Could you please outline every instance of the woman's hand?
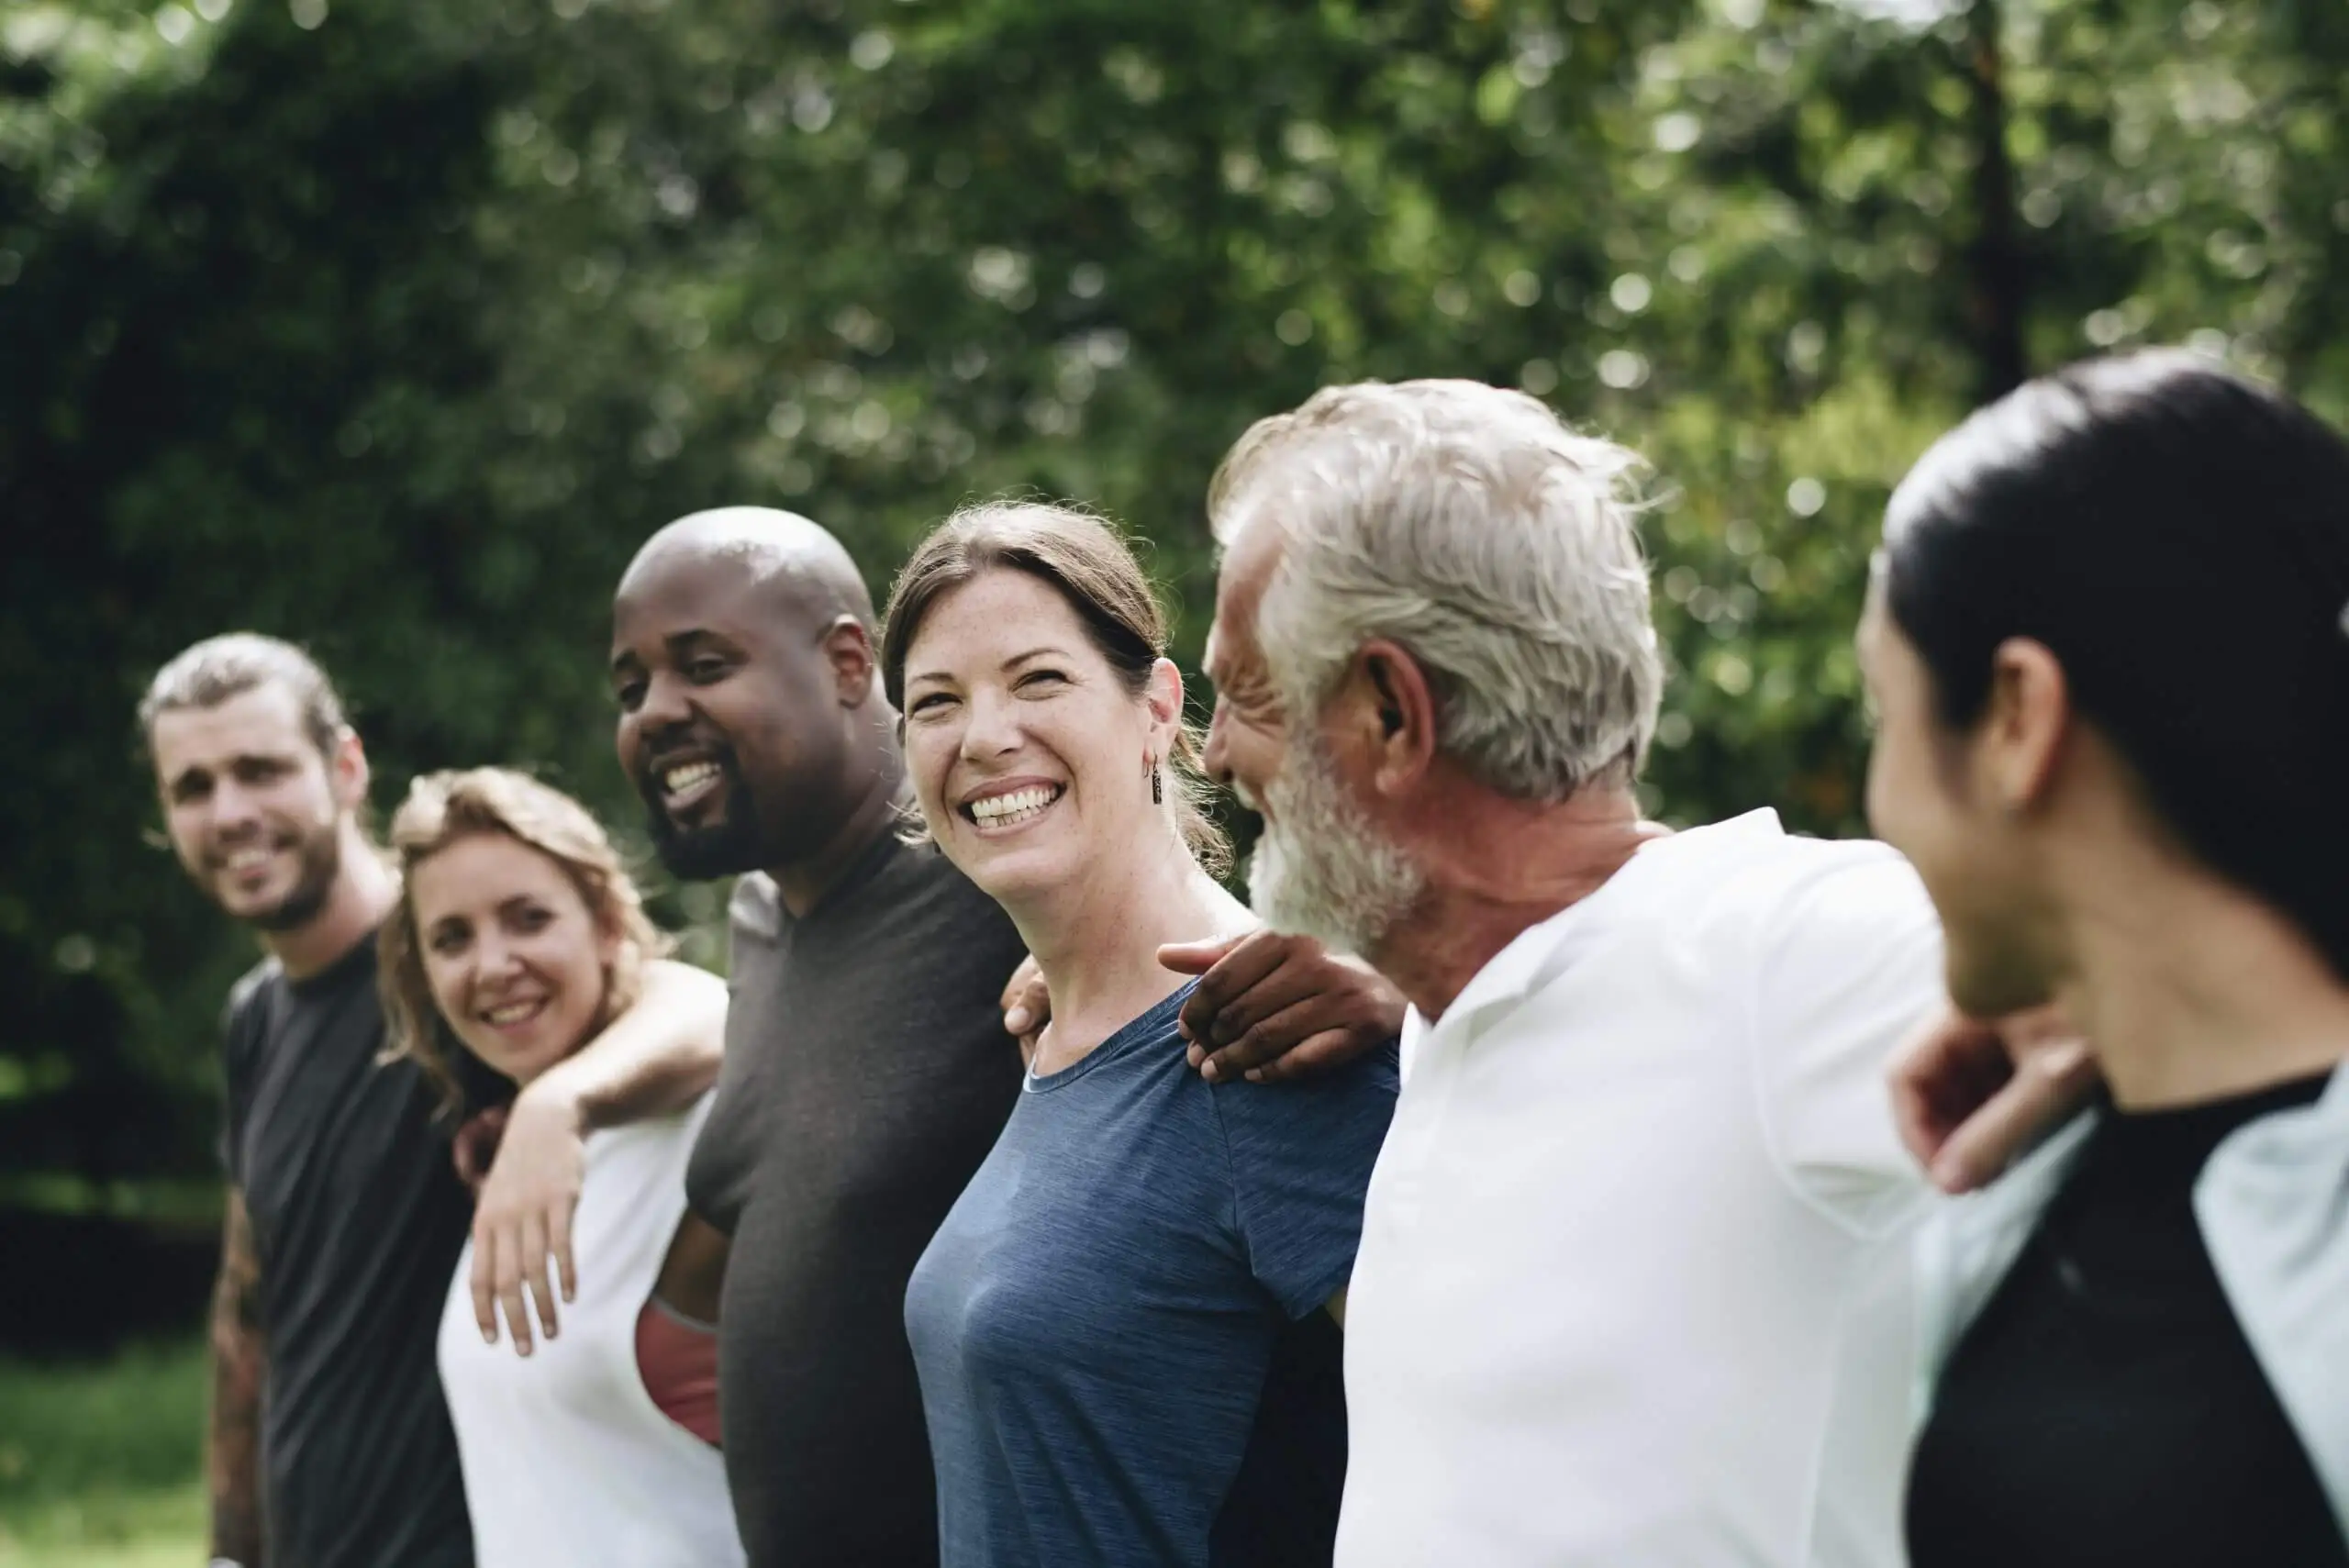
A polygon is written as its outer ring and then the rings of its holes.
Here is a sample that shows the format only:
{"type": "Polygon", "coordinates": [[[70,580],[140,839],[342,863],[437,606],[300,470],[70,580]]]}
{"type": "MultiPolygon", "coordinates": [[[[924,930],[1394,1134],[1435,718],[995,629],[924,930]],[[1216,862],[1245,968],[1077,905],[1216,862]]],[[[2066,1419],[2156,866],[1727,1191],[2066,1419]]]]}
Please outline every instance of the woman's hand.
{"type": "Polygon", "coordinates": [[[1896,1124],[1905,1144],[1942,1190],[1959,1195],[1987,1185],[2037,1140],[2076,1111],[2099,1081],[2099,1070],[2087,1045],[2052,1006],[1987,1022],[1948,1011],[1896,1057],[1888,1076],[1896,1124]]]}
{"type": "Polygon", "coordinates": [[[1402,995],[1360,960],[1332,953],[1310,938],[1259,929],[1236,938],[1163,946],[1158,951],[1159,962],[1176,973],[1203,976],[1178,1016],[1189,1062],[1212,1083],[1241,1077],[1259,1084],[1302,1076],[1340,1064],[1398,1038],[1405,1010],[1402,995]]]}
{"type": "Polygon", "coordinates": [[[572,1223],[583,1184],[587,1118],[576,1096],[566,1093],[562,1077],[551,1072],[522,1089],[507,1112],[494,1160],[481,1184],[473,1229],[473,1250],[470,1283],[477,1320],[486,1342],[496,1343],[500,1305],[517,1353],[528,1357],[534,1347],[529,1301],[534,1299],[543,1338],[551,1341],[560,1330],[553,1279],[559,1274],[562,1301],[575,1298],[576,1282],[572,1246],[572,1223]]]}

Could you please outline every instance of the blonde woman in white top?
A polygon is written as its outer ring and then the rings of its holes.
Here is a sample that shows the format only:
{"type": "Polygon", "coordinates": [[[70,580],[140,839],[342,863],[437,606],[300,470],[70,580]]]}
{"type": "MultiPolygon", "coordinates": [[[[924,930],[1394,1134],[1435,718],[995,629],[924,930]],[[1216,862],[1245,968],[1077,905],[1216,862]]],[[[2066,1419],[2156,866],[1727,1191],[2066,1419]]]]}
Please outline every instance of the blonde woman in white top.
{"type": "MultiPolygon", "coordinates": [[[[577,1290],[539,1343],[518,1355],[482,1334],[470,1289],[471,1247],[455,1270],[440,1329],[438,1360],[460,1451],[480,1568],[518,1568],[554,1562],[676,1568],[742,1562],[717,1443],[715,1307],[725,1262],[724,1238],[686,1213],[684,1169],[709,1100],[707,1095],[680,1112],[590,1134],[573,1232],[577,1290]]],[[[477,1064],[518,1087],[557,1065],[636,1002],[642,965],[664,946],[602,829],[576,802],[519,773],[483,769],[420,777],[393,820],[390,840],[402,863],[403,895],[381,933],[383,978],[394,1053],[415,1057],[458,1109],[477,1064]]]]}

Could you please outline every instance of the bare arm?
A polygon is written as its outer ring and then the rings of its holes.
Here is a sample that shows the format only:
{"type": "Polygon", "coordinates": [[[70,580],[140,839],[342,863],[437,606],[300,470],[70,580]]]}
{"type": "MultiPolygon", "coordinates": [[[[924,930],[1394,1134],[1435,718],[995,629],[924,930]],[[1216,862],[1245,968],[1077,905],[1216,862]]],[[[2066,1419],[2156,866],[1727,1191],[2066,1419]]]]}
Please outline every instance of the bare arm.
{"type": "Polygon", "coordinates": [[[241,1191],[231,1186],[228,1195],[220,1269],[212,1308],[210,1332],[214,1373],[207,1447],[214,1556],[255,1568],[264,1562],[264,1524],[261,1467],[261,1414],[266,1370],[266,1349],[260,1312],[258,1262],[241,1191]]]}
{"type": "Polygon", "coordinates": [[[500,1303],[518,1354],[532,1349],[532,1328],[525,1285],[546,1339],[556,1337],[559,1327],[551,1259],[566,1302],[576,1296],[570,1229],[584,1174],[584,1140],[596,1129],[683,1108],[714,1084],[722,1057],[727,994],[724,982],[690,965],[663,962],[649,965],[639,1001],[589,1044],[532,1082],[516,1098],[477,1204],[471,1286],[484,1340],[495,1342],[500,1303]]]}

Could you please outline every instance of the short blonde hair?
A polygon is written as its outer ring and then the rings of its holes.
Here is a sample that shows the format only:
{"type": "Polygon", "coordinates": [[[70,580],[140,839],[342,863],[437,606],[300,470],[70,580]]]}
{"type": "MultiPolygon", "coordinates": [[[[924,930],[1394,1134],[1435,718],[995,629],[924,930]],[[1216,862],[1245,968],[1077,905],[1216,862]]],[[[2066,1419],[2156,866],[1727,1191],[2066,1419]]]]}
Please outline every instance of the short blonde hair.
{"type": "Polygon", "coordinates": [[[1283,559],[1259,610],[1258,639],[1296,723],[1315,712],[1361,644],[1389,638],[1413,654],[1436,689],[1442,749],[1488,787],[1517,798],[1561,800],[1591,780],[1629,784],[1645,758],[1662,697],[1663,666],[1653,622],[1647,567],[1635,533],[1642,459],[1623,446],[1574,431],[1531,395],[1466,381],[1425,380],[1327,387],[1293,412],[1257,421],[1224,458],[1209,487],[1209,526],[1222,545],[1266,518],[1284,534],[1283,559]]]}
{"type": "Polygon", "coordinates": [[[414,1061],[439,1093],[443,1112],[454,1116],[468,1109],[457,1065],[462,1046],[431,995],[410,890],[416,866],[463,838],[480,835],[506,836],[548,857],[572,880],[599,929],[618,939],[618,953],[607,974],[597,1026],[626,1012],[640,993],[643,963],[668,952],[671,943],[644,912],[640,895],[600,824],[573,798],[526,774],[499,767],[433,773],[417,777],[391,821],[390,846],[401,874],[401,895],[379,932],[379,978],[386,1022],[384,1062],[414,1061]]]}

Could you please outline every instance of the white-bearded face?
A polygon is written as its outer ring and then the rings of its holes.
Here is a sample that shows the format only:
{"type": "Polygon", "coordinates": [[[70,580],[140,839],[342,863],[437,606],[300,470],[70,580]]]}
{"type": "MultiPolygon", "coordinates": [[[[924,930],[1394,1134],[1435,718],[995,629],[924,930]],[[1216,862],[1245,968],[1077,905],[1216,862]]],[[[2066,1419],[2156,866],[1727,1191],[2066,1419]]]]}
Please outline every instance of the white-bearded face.
{"type": "Polygon", "coordinates": [[[1264,827],[1252,855],[1248,884],[1254,911],[1275,929],[1312,936],[1333,949],[1376,962],[1377,948],[1419,899],[1424,884],[1423,873],[1378,833],[1345,792],[1317,738],[1293,733],[1286,760],[1259,804],[1241,790],[1242,800],[1264,817],[1264,827]]]}

